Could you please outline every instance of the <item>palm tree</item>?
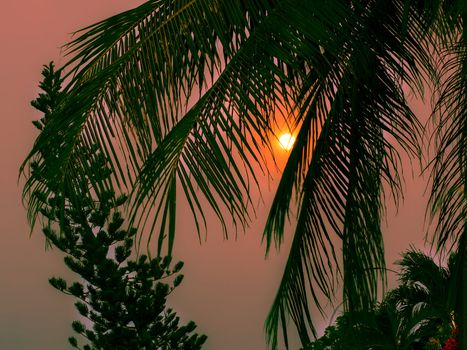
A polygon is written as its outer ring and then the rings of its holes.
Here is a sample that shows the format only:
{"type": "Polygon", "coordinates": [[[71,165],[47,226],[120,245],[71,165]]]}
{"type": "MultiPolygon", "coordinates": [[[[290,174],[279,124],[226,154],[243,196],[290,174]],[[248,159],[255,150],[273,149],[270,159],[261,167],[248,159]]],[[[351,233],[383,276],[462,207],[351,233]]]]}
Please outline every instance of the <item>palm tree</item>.
{"type": "MultiPolygon", "coordinates": [[[[47,121],[21,169],[33,168],[24,189],[32,225],[44,204],[39,198],[49,197],[53,190],[74,188],[77,180],[94,172],[80,150],[96,144],[111,164],[112,178],[104,183],[95,180],[89,190],[96,199],[109,188],[131,190],[131,222],[158,235],[158,252],[171,253],[175,235],[177,198],[184,198],[191,208],[199,232],[206,227],[205,212],[212,209],[227,232],[227,219],[239,229],[248,223],[254,210],[250,188],[259,187],[258,172],[268,173],[272,163],[267,161],[275,128],[283,122],[298,135],[281,177],[264,232],[267,251],[283,242],[286,218],[296,211],[294,236],[282,279],[265,326],[270,347],[277,348],[280,326],[287,347],[287,319],[292,317],[303,345],[316,335],[309,308],[310,300],[320,308],[320,294],[331,299],[334,285],[342,278],[345,310],[361,311],[372,307],[377,297],[378,280],[385,281],[383,240],[380,225],[384,210],[384,183],[396,202],[401,194],[400,157],[395,147],[398,143],[411,157],[421,154],[422,126],[407,104],[402,85],[421,94],[425,80],[435,81],[436,71],[431,53],[448,58],[445,78],[440,85],[440,101],[437,106],[440,144],[433,167],[432,209],[440,218],[435,240],[439,249],[458,249],[459,291],[465,291],[465,251],[466,173],[465,62],[465,1],[341,0],[316,1],[304,0],[150,0],[135,8],[82,29],[67,47],[70,59],[64,67],[66,84],[55,107],[46,111],[47,121]],[[336,251],[336,242],[342,245],[342,258],[336,251]]],[[[465,293],[458,293],[456,315],[464,325],[465,293]]]]}
{"type": "Polygon", "coordinates": [[[377,309],[376,315],[382,322],[367,323],[369,332],[373,334],[374,344],[380,343],[381,348],[392,349],[390,344],[396,344],[392,348],[403,349],[422,349],[429,339],[442,333],[443,337],[451,333],[452,310],[453,306],[448,296],[455,286],[453,285],[455,253],[450,256],[447,267],[437,265],[430,256],[412,248],[403,254],[402,259],[396,263],[402,268],[399,274],[399,286],[387,294],[377,309]]]}
{"type": "Polygon", "coordinates": [[[404,253],[402,259],[397,262],[401,267],[399,275],[399,286],[386,294],[382,302],[372,310],[355,314],[344,313],[336,319],[335,324],[327,328],[323,337],[308,345],[305,349],[360,349],[371,349],[404,350],[424,349],[429,339],[437,338],[441,332],[442,337],[441,342],[445,343],[447,336],[451,336],[452,324],[452,307],[448,297],[450,289],[455,287],[452,283],[455,254],[451,255],[447,267],[438,266],[430,256],[412,248],[412,249],[404,253]],[[356,318],[353,322],[352,317],[356,318]]]}

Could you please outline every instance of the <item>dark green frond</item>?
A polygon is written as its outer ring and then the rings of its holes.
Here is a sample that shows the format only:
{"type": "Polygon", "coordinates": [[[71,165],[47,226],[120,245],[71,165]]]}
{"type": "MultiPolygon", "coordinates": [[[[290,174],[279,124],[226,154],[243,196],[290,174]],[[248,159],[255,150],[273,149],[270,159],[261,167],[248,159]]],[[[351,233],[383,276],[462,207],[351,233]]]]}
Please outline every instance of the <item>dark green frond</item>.
{"type": "Polygon", "coordinates": [[[467,107],[467,37],[465,32],[467,20],[467,9],[463,1],[454,1],[444,8],[445,12],[444,21],[440,27],[444,32],[445,59],[441,67],[441,72],[445,79],[441,82],[439,98],[435,107],[435,120],[437,127],[435,131],[436,143],[436,154],[432,164],[432,171],[431,175],[433,184],[430,199],[430,214],[437,219],[433,239],[433,243],[439,251],[451,251],[456,249],[457,253],[453,267],[452,292],[449,299],[455,310],[455,321],[460,330],[459,341],[464,345],[467,341],[467,334],[464,330],[466,325],[467,305],[467,242],[467,107]]]}
{"type": "Polygon", "coordinates": [[[433,161],[432,176],[433,185],[430,200],[432,214],[437,216],[437,224],[434,238],[437,249],[442,250],[448,248],[450,244],[456,244],[465,230],[467,211],[466,189],[467,183],[467,117],[467,80],[465,72],[467,68],[467,46],[460,41],[455,44],[449,52],[450,58],[442,68],[443,76],[447,77],[441,88],[441,92],[436,107],[437,124],[436,135],[436,154],[433,161]]]}
{"type": "MultiPolygon", "coordinates": [[[[134,9],[102,21],[79,32],[79,37],[67,46],[72,57],[68,63],[70,82],[65,89],[65,96],[50,117],[50,121],[39,136],[24,165],[33,160],[41,170],[53,174],[55,183],[65,183],[70,175],[70,168],[74,166],[73,177],[86,177],[86,171],[74,157],[80,145],[88,147],[96,144],[109,160],[113,175],[113,183],[118,187],[131,187],[142,165],[190,110],[197,91],[202,95],[218,77],[253,29],[269,9],[270,3],[217,1],[150,1],[134,9]],[[53,161],[39,156],[45,150],[55,154],[53,161]]],[[[211,143],[202,151],[197,145],[198,159],[206,166],[200,174],[209,177],[216,169],[216,161],[221,159],[228,164],[233,164],[230,153],[233,148],[240,149],[240,158],[252,153],[260,154],[257,148],[248,146],[248,141],[256,140],[258,132],[265,134],[269,131],[261,121],[268,112],[253,102],[256,98],[262,106],[270,105],[276,94],[268,81],[277,86],[275,74],[282,69],[276,67],[270,70],[273,60],[268,58],[268,75],[262,86],[244,94],[244,79],[254,74],[259,78],[262,71],[241,69],[220,82],[207,99],[208,103],[198,110],[197,122],[188,141],[211,143]],[[216,144],[219,136],[226,137],[226,143],[220,147],[216,144]],[[232,83],[236,84],[226,92],[220,90],[232,83]],[[255,122],[245,126],[243,121],[255,122]],[[208,109],[214,103],[215,110],[208,109]],[[242,113],[240,122],[236,116],[242,113]],[[255,110],[254,116],[247,113],[255,110]]],[[[221,200],[228,203],[233,197],[237,203],[244,199],[239,194],[222,193],[230,185],[217,173],[217,183],[213,188],[207,185],[204,194],[218,190],[221,200]]],[[[237,64],[231,70],[248,65],[250,58],[243,61],[237,58],[237,64]]],[[[27,189],[33,191],[39,184],[31,180],[27,189]]],[[[40,207],[31,207],[31,217],[38,214],[40,207]]],[[[239,215],[244,222],[246,213],[244,209],[239,215]]],[[[189,154],[184,154],[188,161],[193,161],[189,154]]],[[[188,183],[184,189],[197,187],[188,183]]],[[[260,136],[257,142],[264,142],[264,136],[260,136]]],[[[248,54],[255,50],[251,44],[248,54]]],[[[227,176],[229,182],[233,176],[227,176]]],[[[187,196],[194,194],[188,191],[187,196]]]]}
{"type": "MultiPolygon", "coordinates": [[[[338,271],[343,274],[345,307],[352,311],[370,309],[376,300],[378,280],[384,280],[384,252],[380,227],[383,204],[383,181],[387,183],[394,198],[398,198],[401,191],[400,179],[398,175],[399,157],[394,147],[399,142],[408,153],[419,155],[420,125],[408,107],[397,79],[410,83],[415,90],[421,77],[416,64],[429,61],[419,41],[425,29],[410,25],[405,38],[397,35],[403,8],[401,3],[374,2],[366,7],[347,8],[346,20],[349,26],[340,25],[340,31],[332,38],[341,45],[330,45],[332,50],[327,50],[326,43],[321,44],[324,52],[332,52],[320,65],[311,65],[309,95],[303,94],[309,112],[301,121],[297,139],[286,166],[266,225],[265,236],[269,247],[273,238],[278,246],[282,240],[285,218],[288,214],[294,188],[298,193],[298,217],[290,253],[280,286],[266,323],[266,330],[271,347],[276,349],[279,323],[284,327],[289,315],[295,323],[304,345],[314,331],[307,299],[320,306],[321,295],[327,299],[332,297],[338,271]],[[343,263],[336,268],[335,244],[342,239],[343,263]],[[400,71],[401,61],[408,68],[400,71]],[[400,16],[385,16],[396,11],[400,16]]],[[[326,13],[332,13],[332,8],[325,8],[326,13]]],[[[321,62],[314,55],[314,62],[321,62]]]]}

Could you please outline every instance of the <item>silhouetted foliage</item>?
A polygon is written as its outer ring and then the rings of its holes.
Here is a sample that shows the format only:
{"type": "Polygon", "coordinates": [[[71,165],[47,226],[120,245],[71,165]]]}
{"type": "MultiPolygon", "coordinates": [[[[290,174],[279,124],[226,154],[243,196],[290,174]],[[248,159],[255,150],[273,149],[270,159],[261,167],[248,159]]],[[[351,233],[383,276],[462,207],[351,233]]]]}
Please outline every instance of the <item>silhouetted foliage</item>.
{"type": "MultiPolygon", "coordinates": [[[[87,344],[80,346],[77,338],[73,336],[69,338],[69,343],[75,348],[87,350],[127,350],[131,349],[190,350],[200,349],[208,337],[194,333],[196,323],[191,321],[181,326],[179,318],[173,310],[166,307],[167,296],[183,281],[183,276],[179,273],[183,265],[182,261],[172,265],[171,256],[152,258],[146,255],[134,256],[133,250],[136,228],[124,228],[124,219],[119,209],[127,201],[125,196],[116,197],[112,189],[102,193],[98,202],[84,195],[91,180],[86,179],[47,197],[39,191],[33,194],[46,204],[41,211],[46,220],[42,230],[48,243],[65,253],[64,261],[68,268],[80,276],[80,280],[69,283],[62,278],[53,277],[49,279],[50,284],[59,291],[77,298],[75,306],[81,316],[89,320],[92,327],[80,321],[74,321],[71,326],[75,332],[87,339],[87,344]],[[81,196],[78,202],[77,195],[81,196]]],[[[55,101],[60,95],[60,73],[55,72],[51,63],[43,72],[44,80],[40,86],[44,91],[32,105],[45,113],[45,117],[35,124],[40,130],[47,121],[47,112],[55,106],[55,101]]],[[[105,178],[110,175],[106,159],[95,147],[80,149],[90,165],[96,170],[93,176],[105,178]]],[[[39,177],[41,173],[37,173],[33,176],[39,177]]]]}
{"type": "Polygon", "coordinates": [[[342,350],[346,349],[365,350],[369,349],[388,350],[435,350],[445,349],[442,344],[454,343],[457,330],[453,322],[452,306],[448,302],[449,289],[453,287],[451,271],[456,257],[452,255],[446,268],[437,265],[432,258],[419,251],[409,249],[398,263],[401,267],[399,275],[400,285],[386,294],[382,302],[369,312],[354,313],[346,312],[337,318],[334,324],[327,327],[323,336],[303,349],[308,350],[342,350]]]}
{"type": "MultiPolygon", "coordinates": [[[[55,288],[78,299],[75,305],[80,315],[92,321],[92,329],[79,321],[73,321],[72,326],[74,331],[88,339],[89,344],[81,349],[120,349],[124,350],[133,349],[191,350],[200,349],[207,337],[192,333],[196,327],[195,322],[190,322],[186,325],[180,325],[179,319],[173,311],[165,307],[167,297],[181,282],[184,276],[178,273],[184,264],[180,262],[171,267],[171,257],[150,259],[146,254],[130,260],[136,229],[127,230],[122,228],[124,220],[119,212],[115,210],[119,203],[109,194],[109,202],[99,204],[97,208],[77,209],[70,206],[64,214],[64,223],[61,235],[46,226],[43,231],[51,243],[67,254],[64,259],[68,268],[82,277],[83,282],[68,283],[62,278],[52,278],[48,281],[55,288]],[[174,276],[173,281],[169,284],[161,281],[166,278],[174,276]]],[[[51,201],[49,216],[51,220],[58,222],[61,214],[54,203],[58,198],[51,201]]],[[[70,337],[69,341],[72,346],[79,348],[76,337],[70,337]]]]}
{"type": "Polygon", "coordinates": [[[143,238],[155,238],[158,250],[172,254],[179,199],[189,204],[199,234],[207,226],[208,210],[214,213],[225,232],[247,226],[255,208],[251,188],[262,184],[258,174],[270,172],[275,129],[285,125],[297,138],[285,164],[263,232],[267,252],[284,243],[287,219],[291,219],[295,230],[282,277],[268,316],[265,329],[270,347],[277,350],[280,331],[288,349],[288,320],[293,320],[302,344],[308,344],[316,334],[310,302],[322,309],[321,300],[333,300],[337,282],[342,282],[342,302],[346,311],[370,311],[379,296],[378,287],[386,282],[382,225],[387,199],[392,198],[396,204],[403,198],[402,155],[427,159],[432,185],[427,212],[437,221],[432,235],[434,248],[442,252],[457,251],[457,285],[451,297],[462,346],[467,347],[466,321],[467,309],[467,120],[465,111],[467,103],[467,0],[323,0],[148,0],[131,9],[81,29],[66,47],[69,59],[63,66],[67,73],[65,91],[20,169],[35,169],[38,176],[28,176],[24,190],[31,225],[45,206],[34,194],[38,190],[47,198],[57,190],[74,194],[80,178],[88,178],[92,184],[87,190],[100,200],[109,189],[131,193],[126,217],[153,231],[143,238]],[[433,128],[425,128],[408,103],[408,90],[422,97],[425,88],[434,90],[433,128]],[[112,168],[111,178],[100,183],[81,149],[95,143],[112,168]],[[429,138],[433,147],[425,147],[429,138]]]}

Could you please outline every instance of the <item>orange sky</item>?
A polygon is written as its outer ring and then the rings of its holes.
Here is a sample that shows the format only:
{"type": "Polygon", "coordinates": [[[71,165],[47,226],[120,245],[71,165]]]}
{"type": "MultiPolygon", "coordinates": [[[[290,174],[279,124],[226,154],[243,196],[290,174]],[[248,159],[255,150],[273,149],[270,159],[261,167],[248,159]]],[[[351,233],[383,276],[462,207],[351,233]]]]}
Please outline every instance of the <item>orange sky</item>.
{"type": "MultiPolygon", "coordinates": [[[[2,229],[2,252],[0,256],[0,350],[44,349],[55,350],[67,349],[66,340],[72,332],[70,326],[76,315],[73,306],[73,298],[60,294],[48,286],[47,278],[55,275],[68,276],[60,256],[56,251],[44,252],[44,239],[37,231],[29,238],[25,211],[21,203],[21,185],[17,184],[18,167],[33,144],[36,132],[30,121],[39,117],[28,102],[37,96],[42,65],[54,60],[59,64],[60,46],[69,40],[69,33],[102,18],[141,2],[142,1],[89,0],[75,1],[51,0],[31,1],[7,1],[2,4],[0,23],[1,52],[0,59],[0,91],[3,123],[0,129],[2,171],[0,173],[0,210],[2,229]]],[[[192,319],[198,324],[198,331],[208,334],[207,350],[264,350],[263,324],[281,274],[289,239],[279,255],[272,254],[268,260],[264,260],[264,247],[260,246],[262,228],[272,195],[274,181],[268,185],[265,179],[264,197],[266,204],[258,207],[258,217],[244,235],[240,234],[237,240],[223,241],[221,231],[211,224],[206,244],[199,246],[193,225],[186,220],[178,223],[175,250],[176,257],[185,261],[185,280],[172,297],[171,302],[176,310],[185,320],[192,319]]],[[[406,169],[406,199],[397,216],[392,206],[388,209],[389,217],[384,227],[388,267],[398,258],[398,254],[412,244],[422,248],[424,227],[423,222],[426,199],[422,198],[425,182],[412,178],[412,170],[406,169]]],[[[419,102],[416,110],[422,114],[427,112],[419,102]]],[[[420,170],[416,167],[414,173],[416,178],[420,170]]],[[[395,276],[389,275],[393,286],[395,276]]],[[[178,208],[182,214],[187,208],[178,208]]]]}

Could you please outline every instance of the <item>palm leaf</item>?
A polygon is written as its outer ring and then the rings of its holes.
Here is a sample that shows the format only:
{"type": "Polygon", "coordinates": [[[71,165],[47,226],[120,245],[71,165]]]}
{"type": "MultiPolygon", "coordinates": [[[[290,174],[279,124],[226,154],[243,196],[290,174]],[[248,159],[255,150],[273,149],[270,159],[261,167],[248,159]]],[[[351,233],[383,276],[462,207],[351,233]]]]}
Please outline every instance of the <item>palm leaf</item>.
{"type": "Polygon", "coordinates": [[[454,265],[452,294],[450,300],[455,310],[455,317],[457,325],[460,330],[459,340],[464,346],[467,342],[467,332],[465,332],[467,309],[466,293],[467,289],[467,191],[467,111],[466,107],[467,85],[466,73],[467,65],[467,40],[465,32],[467,17],[467,12],[463,1],[453,1],[446,4],[439,26],[441,43],[446,49],[444,55],[445,59],[441,66],[441,75],[445,77],[440,86],[439,98],[435,106],[436,126],[435,134],[436,146],[436,154],[432,162],[432,188],[429,201],[431,217],[436,217],[437,221],[433,237],[433,243],[438,251],[451,251],[456,249],[457,253],[454,265]]]}
{"type": "MultiPolygon", "coordinates": [[[[400,3],[390,10],[378,2],[372,7],[349,10],[346,17],[349,27],[336,34],[336,38],[346,37],[348,41],[341,44],[342,50],[335,65],[320,87],[314,85],[308,115],[304,120],[277,191],[266,227],[265,236],[269,246],[274,236],[278,245],[282,240],[285,217],[288,213],[294,187],[298,192],[299,213],[289,256],[278,291],[266,323],[266,330],[271,347],[276,349],[279,323],[286,332],[287,316],[291,315],[303,344],[314,331],[307,301],[309,296],[320,307],[318,293],[330,298],[334,287],[336,262],[334,247],[339,238],[343,243],[343,257],[344,299],[348,310],[363,310],[373,306],[377,296],[376,282],[384,276],[384,255],[380,226],[382,203],[382,179],[388,184],[395,199],[402,189],[397,172],[399,157],[387,135],[403,145],[408,153],[419,154],[417,143],[420,132],[420,125],[408,107],[400,87],[395,84],[396,76],[416,86],[420,75],[410,76],[408,72],[416,72],[415,62],[428,61],[416,39],[423,36],[424,26],[408,26],[406,38],[395,35],[402,24],[391,16],[386,22],[384,13],[402,12],[404,6],[400,3]],[[330,109],[321,108],[317,118],[315,108],[328,98],[330,102],[330,109]],[[400,62],[405,62],[410,69],[400,71],[400,62]],[[320,137],[313,136],[321,126],[320,137]]],[[[323,73],[317,69],[316,77],[323,73]]]]}
{"type": "MultiPolygon", "coordinates": [[[[70,53],[74,55],[68,63],[70,82],[65,89],[65,97],[38,138],[23,166],[34,159],[37,167],[55,175],[54,182],[64,183],[72,164],[78,164],[73,157],[80,144],[87,146],[97,144],[102,152],[108,157],[113,173],[113,183],[119,188],[132,186],[140,167],[189,110],[195,82],[202,91],[205,85],[213,82],[245,39],[248,33],[258,22],[261,14],[267,10],[259,3],[239,2],[235,6],[227,2],[198,1],[149,1],[137,8],[98,23],[83,30],[78,38],[69,45],[70,53]],[[52,162],[39,156],[44,149],[56,154],[52,162]],[[217,49],[223,43],[222,50],[217,49]]],[[[264,134],[269,129],[263,123],[269,111],[260,109],[274,97],[273,88],[263,82],[262,89],[255,89],[255,98],[261,102],[261,107],[250,102],[247,110],[254,110],[256,119],[247,115],[240,122],[231,116],[238,111],[229,106],[229,98],[239,97],[234,91],[242,89],[240,83],[218,98],[212,96],[232,81],[224,79],[205,101],[216,104],[215,111],[209,111],[206,106],[198,110],[203,116],[196,118],[207,120],[204,124],[197,123],[193,134],[203,128],[205,142],[215,143],[223,132],[231,144],[223,147],[224,151],[233,147],[241,150],[240,157],[247,158],[242,149],[249,133],[254,141],[259,129],[264,134]],[[215,120],[218,114],[227,117],[220,121],[215,120]],[[250,125],[241,123],[249,119],[250,125]]],[[[234,193],[219,193],[221,200],[241,202],[243,198],[235,185],[234,193]]],[[[214,161],[231,156],[225,153],[209,160],[209,169],[215,169],[214,161]]],[[[26,187],[25,195],[39,185],[31,178],[26,187]]],[[[86,169],[77,166],[73,176],[86,176],[86,169]]],[[[40,206],[30,206],[30,218],[36,217],[40,206]]],[[[230,185],[220,183],[216,189],[225,190],[230,185]]],[[[230,74],[228,78],[241,80],[243,76],[230,74]]],[[[240,216],[240,220],[244,221],[246,213],[244,209],[240,216]]],[[[265,140],[263,135],[257,143],[265,140]]],[[[246,66],[247,62],[236,61],[246,66]]],[[[40,191],[48,191],[41,186],[40,191]]],[[[231,182],[231,176],[226,178],[231,182]]]]}

